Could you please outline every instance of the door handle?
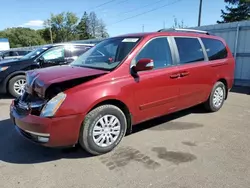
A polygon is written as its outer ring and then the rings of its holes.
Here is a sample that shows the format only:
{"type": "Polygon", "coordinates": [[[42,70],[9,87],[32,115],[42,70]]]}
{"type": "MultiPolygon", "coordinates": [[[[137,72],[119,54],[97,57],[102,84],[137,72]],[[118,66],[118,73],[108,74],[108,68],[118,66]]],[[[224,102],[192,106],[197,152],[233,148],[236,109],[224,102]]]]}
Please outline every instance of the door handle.
{"type": "Polygon", "coordinates": [[[179,78],[180,76],[180,74],[178,73],[176,74],[174,74],[170,75],[170,78],[175,79],[175,78],[179,78]]]}
{"type": "Polygon", "coordinates": [[[182,77],[188,76],[189,74],[189,72],[183,72],[179,75],[182,77]]]}

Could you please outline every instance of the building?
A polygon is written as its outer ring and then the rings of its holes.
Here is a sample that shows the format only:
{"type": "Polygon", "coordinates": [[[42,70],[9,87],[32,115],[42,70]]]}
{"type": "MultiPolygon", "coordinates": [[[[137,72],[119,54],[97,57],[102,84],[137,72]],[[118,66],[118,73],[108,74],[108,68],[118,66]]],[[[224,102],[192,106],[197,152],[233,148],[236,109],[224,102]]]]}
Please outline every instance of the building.
{"type": "Polygon", "coordinates": [[[7,50],[11,49],[10,48],[10,45],[8,39],[6,38],[0,38],[0,51],[7,50]]]}

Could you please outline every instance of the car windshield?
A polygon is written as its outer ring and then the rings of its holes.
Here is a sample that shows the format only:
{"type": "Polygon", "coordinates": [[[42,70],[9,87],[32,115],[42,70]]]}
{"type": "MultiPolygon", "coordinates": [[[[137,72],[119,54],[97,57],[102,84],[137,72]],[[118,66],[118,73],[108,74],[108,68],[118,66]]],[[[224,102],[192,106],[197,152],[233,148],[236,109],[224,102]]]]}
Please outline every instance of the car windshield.
{"type": "Polygon", "coordinates": [[[82,55],[77,59],[71,63],[71,66],[77,66],[91,68],[98,69],[111,70],[118,66],[131,51],[140,40],[142,38],[138,37],[117,37],[113,38],[110,38],[103,41],[99,43],[95,46],[82,55]]]}
{"type": "Polygon", "coordinates": [[[41,53],[42,52],[48,49],[47,47],[44,47],[36,49],[25,55],[20,59],[30,59],[35,57],[41,53]]]}

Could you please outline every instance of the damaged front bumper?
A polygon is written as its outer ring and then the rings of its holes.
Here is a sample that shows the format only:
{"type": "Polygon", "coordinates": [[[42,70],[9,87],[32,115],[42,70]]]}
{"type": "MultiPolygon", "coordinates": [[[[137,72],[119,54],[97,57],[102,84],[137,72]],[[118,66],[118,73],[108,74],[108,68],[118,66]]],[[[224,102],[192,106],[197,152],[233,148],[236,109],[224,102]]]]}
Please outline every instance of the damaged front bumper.
{"type": "Polygon", "coordinates": [[[45,146],[54,147],[59,147],[70,146],[74,145],[78,142],[78,138],[81,125],[84,118],[84,115],[79,114],[75,115],[71,115],[62,117],[56,117],[50,118],[40,117],[40,111],[44,104],[41,102],[37,103],[35,102],[27,104],[19,99],[15,99],[12,103],[10,107],[10,118],[15,126],[17,131],[23,136],[27,139],[31,141],[45,146]]]}

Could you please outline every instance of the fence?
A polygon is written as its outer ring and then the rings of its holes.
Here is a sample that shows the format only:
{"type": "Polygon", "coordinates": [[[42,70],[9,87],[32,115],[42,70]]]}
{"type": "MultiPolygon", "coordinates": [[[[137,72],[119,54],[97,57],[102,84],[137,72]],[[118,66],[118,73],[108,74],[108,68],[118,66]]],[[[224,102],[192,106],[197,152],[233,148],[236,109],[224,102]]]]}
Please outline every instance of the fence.
{"type": "Polygon", "coordinates": [[[225,39],[225,40],[229,46],[236,60],[235,81],[235,85],[248,86],[250,86],[250,32],[250,21],[243,21],[241,22],[236,22],[232,23],[220,24],[204,26],[193,28],[194,29],[204,30],[208,31],[225,39]]]}

